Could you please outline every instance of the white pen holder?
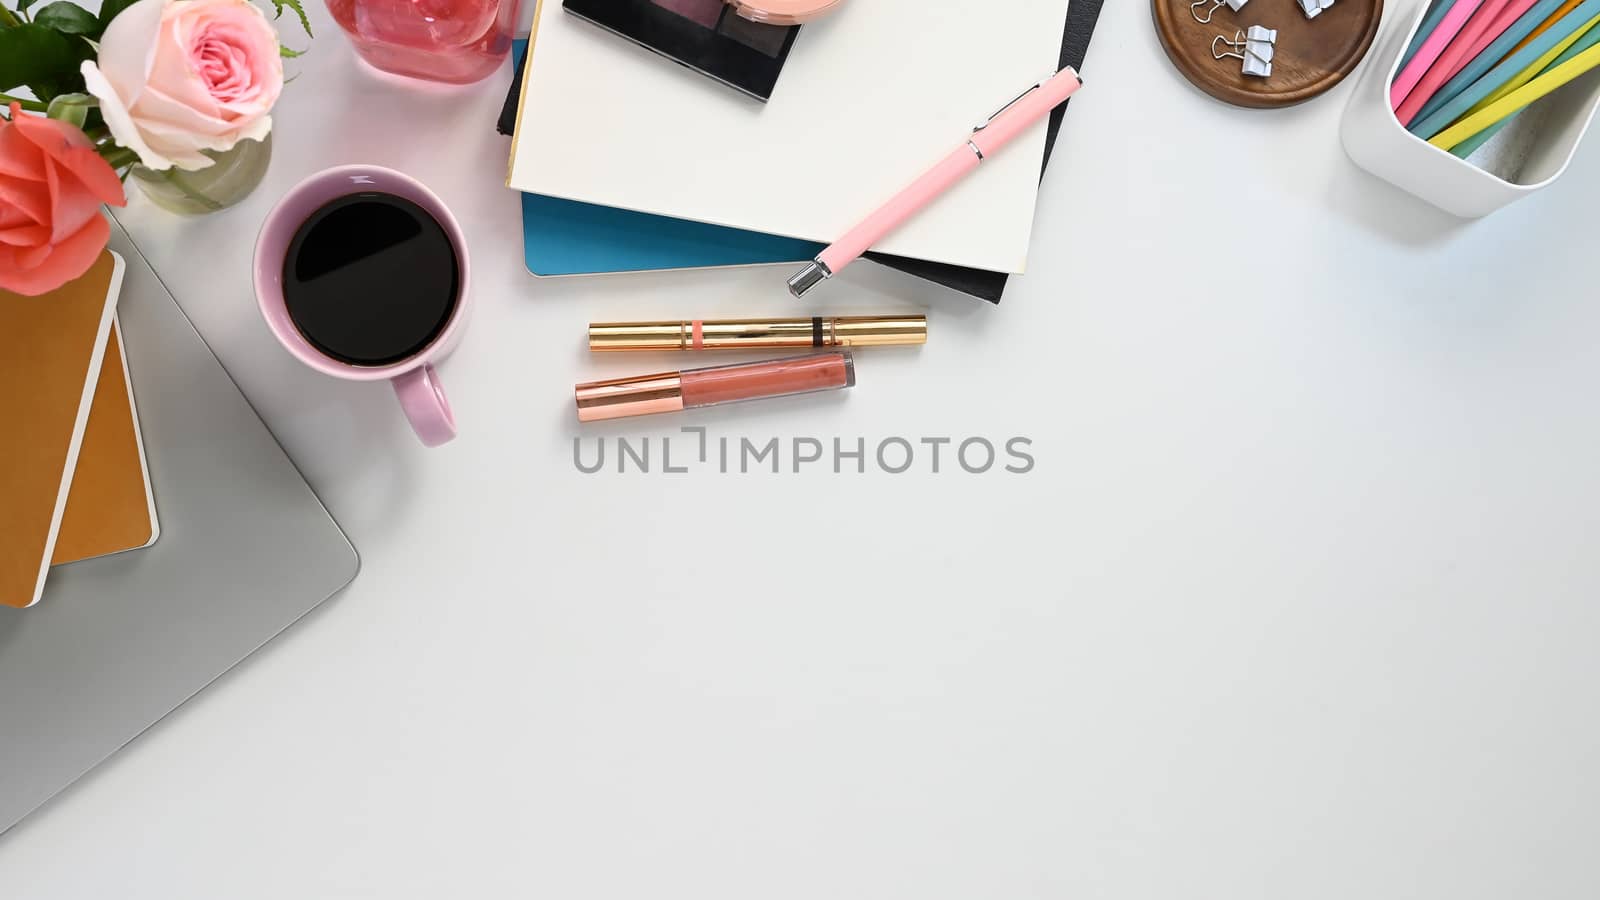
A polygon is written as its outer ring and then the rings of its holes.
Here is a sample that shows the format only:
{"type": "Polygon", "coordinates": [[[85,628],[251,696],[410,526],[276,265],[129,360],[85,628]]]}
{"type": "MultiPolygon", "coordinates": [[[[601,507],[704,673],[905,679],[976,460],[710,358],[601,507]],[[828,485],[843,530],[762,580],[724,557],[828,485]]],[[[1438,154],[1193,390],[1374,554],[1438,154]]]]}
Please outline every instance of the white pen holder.
{"type": "Polygon", "coordinates": [[[1480,218],[1554,182],[1566,169],[1600,107],[1600,70],[1591,72],[1527,108],[1474,154],[1470,163],[1415,137],[1400,124],[1389,104],[1389,89],[1400,68],[1400,57],[1425,18],[1427,3],[1419,3],[1411,26],[1388,35],[1359,78],[1343,119],[1341,133],[1346,152],[1358,166],[1439,208],[1463,218],[1480,218]]]}

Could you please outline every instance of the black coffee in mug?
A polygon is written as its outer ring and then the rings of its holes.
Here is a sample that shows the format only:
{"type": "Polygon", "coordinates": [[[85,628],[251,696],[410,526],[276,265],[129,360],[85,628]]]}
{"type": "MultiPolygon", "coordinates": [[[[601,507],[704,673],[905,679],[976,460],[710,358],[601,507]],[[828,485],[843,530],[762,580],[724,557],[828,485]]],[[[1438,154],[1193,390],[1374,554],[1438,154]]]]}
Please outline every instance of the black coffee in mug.
{"type": "Polygon", "coordinates": [[[305,339],[328,356],[353,365],[382,366],[403,361],[427,347],[447,326],[459,300],[460,264],[448,234],[433,216],[417,204],[395,195],[374,191],[343,196],[318,208],[296,231],[284,258],[282,291],[289,316],[305,339]]]}

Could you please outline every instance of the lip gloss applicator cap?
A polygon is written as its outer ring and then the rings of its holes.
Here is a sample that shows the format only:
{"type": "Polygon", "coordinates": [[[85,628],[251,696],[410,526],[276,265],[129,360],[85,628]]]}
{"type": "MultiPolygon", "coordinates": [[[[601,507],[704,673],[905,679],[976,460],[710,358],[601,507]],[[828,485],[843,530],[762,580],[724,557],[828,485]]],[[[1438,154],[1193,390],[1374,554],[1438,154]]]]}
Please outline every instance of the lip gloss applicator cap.
{"type": "Polygon", "coordinates": [[[825,316],[761,319],[696,320],[640,322],[602,322],[589,324],[588,347],[593,352],[758,350],[788,348],[861,348],[926,344],[929,324],[924,314],[866,316],[825,316]]]}
{"type": "Polygon", "coordinates": [[[579,422],[586,422],[678,411],[685,409],[681,374],[677,373],[664,373],[657,375],[636,376],[580,385],[574,391],[579,422]]]}

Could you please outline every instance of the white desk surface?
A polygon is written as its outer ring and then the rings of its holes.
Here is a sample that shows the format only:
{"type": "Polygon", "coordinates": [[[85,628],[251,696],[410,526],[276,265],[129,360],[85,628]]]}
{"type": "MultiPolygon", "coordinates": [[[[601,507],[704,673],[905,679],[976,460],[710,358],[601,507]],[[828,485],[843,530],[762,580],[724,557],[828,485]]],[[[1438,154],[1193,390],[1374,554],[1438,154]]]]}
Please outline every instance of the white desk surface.
{"type": "Polygon", "coordinates": [[[1560,185],[1475,225],[1454,221],[1360,172],[1342,154],[1336,130],[1349,87],[1288,112],[1235,111],[1195,93],[1162,58],[1142,1],[1107,8],[1041,204],[1031,270],[996,308],[861,265],[806,310],[929,310],[933,341],[922,351],[863,353],[855,392],[579,430],[569,404],[575,380],[666,367],[660,358],[589,360],[581,343],[588,319],[796,313],[779,269],[536,282],[522,270],[517,198],[501,187],[508,142],[492,133],[508,73],[472,90],[406,91],[361,70],[320,4],[311,4],[320,36],[279,107],[270,180],[241,207],[204,220],[175,219],[137,198],[121,218],[364,556],[358,582],[0,840],[0,893],[13,898],[693,898],[1400,898],[1595,897],[1600,826],[1600,605],[1599,301],[1593,243],[1600,149],[1587,146],[1560,185]],[[273,343],[256,312],[247,275],[256,226],[279,193],[317,168],[353,161],[390,165],[422,177],[458,211],[472,242],[478,318],[442,373],[464,428],[458,443],[429,452],[412,440],[387,387],[332,382],[301,367],[273,343]],[[575,435],[668,436],[696,423],[729,438],[1031,437],[1038,467],[1029,474],[943,472],[753,474],[580,474],[572,461],[575,435]]]}

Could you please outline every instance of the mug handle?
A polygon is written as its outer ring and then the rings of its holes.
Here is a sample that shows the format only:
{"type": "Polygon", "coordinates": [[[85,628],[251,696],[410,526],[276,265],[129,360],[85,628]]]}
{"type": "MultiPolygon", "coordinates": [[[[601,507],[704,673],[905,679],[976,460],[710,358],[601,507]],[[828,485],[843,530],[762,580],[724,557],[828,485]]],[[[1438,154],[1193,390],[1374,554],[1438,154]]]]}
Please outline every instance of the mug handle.
{"type": "Polygon", "coordinates": [[[403,411],[420,440],[427,447],[437,447],[454,439],[457,434],[455,418],[431,362],[394,377],[392,382],[403,411]]]}

